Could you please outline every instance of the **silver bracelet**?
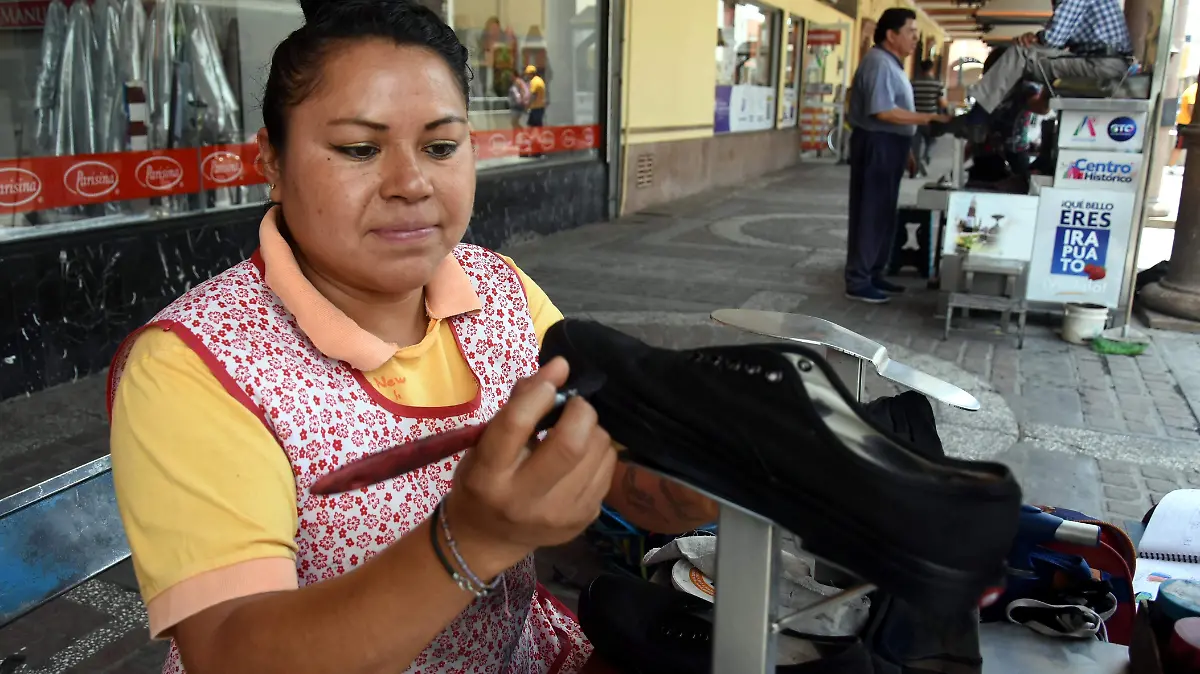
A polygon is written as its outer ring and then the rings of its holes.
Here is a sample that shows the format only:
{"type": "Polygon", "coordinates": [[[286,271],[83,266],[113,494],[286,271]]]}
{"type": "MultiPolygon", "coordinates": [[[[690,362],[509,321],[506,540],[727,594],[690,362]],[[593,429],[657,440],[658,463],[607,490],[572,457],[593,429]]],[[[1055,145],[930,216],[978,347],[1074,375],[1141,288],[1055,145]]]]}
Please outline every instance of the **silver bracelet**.
{"type": "Polygon", "coordinates": [[[472,587],[468,591],[474,592],[476,596],[481,598],[486,596],[499,587],[503,580],[503,572],[490,584],[484,583],[470,568],[458,550],[456,542],[451,533],[443,503],[436,506],[440,511],[440,525],[448,546],[455,561],[472,587]]]}

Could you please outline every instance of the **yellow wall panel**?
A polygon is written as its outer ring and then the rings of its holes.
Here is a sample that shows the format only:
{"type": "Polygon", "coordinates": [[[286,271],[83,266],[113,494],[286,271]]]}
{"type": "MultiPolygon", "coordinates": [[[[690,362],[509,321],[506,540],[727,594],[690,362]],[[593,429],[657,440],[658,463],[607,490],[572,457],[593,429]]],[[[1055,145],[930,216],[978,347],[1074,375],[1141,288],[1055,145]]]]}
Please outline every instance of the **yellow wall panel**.
{"type": "MultiPolygon", "coordinates": [[[[623,125],[626,132],[626,142],[630,144],[711,136],[715,101],[716,68],[715,51],[717,24],[717,4],[715,0],[626,0],[625,26],[626,36],[624,67],[624,104],[623,125]]],[[[851,19],[818,0],[777,0],[770,5],[817,24],[854,23],[851,19]]]]}
{"type": "Polygon", "coordinates": [[[716,77],[715,54],[717,3],[703,0],[628,0],[626,16],[627,50],[624,66],[627,108],[624,120],[626,128],[634,133],[641,129],[651,131],[712,124],[716,77]]]}

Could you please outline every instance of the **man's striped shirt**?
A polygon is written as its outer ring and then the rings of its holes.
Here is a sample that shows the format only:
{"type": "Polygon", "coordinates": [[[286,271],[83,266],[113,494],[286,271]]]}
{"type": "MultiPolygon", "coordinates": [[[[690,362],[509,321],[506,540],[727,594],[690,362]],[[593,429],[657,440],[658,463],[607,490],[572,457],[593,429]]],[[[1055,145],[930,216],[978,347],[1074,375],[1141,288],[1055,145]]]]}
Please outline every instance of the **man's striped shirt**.
{"type": "Polygon", "coordinates": [[[914,99],[915,112],[924,113],[939,113],[939,102],[945,95],[945,87],[939,80],[924,76],[918,76],[911,81],[914,99]]]}

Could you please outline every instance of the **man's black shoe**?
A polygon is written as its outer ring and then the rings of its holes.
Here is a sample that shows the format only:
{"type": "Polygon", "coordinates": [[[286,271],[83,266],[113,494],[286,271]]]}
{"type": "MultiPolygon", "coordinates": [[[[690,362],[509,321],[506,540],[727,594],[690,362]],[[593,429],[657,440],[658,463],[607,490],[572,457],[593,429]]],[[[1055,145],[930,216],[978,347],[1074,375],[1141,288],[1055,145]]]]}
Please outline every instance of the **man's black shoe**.
{"type": "Polygon", "coordinates": [[[952,135],[976,144],[986,142],[990,128],[989,124],[985,122],[973,122],[969,115],[960,115],[945,123],[932,123],[930,127],[932,136],[952,135]]]}
{"type": "Polygon", "coordinates": [[[605,384],[590,399],[605,429],[627,450],[625,458],[769,518],[798,535],[809,552],[929,611],[953,615],[976,606],[985,592],[1002,584],[1005,561],[1017,528],[1022,493],[1009,470],[1001,464],[926,457],[864,416],[861,408],[817,351],[790,343],[717,347],[680,351],[653,348],[629,336],[593,322],[567,319],[551,327],[543,340],[542,362],[561,355],[571,364],[573,378],[598,370],[606,376],[605,384]]]}
{"type": "Polygon", "coordinates": [[[885,293],[894,294],[903,294],[906,290],[905,286],[893,283],[883,278],[872,280],[872,286],[877,289],[885,293]]]}

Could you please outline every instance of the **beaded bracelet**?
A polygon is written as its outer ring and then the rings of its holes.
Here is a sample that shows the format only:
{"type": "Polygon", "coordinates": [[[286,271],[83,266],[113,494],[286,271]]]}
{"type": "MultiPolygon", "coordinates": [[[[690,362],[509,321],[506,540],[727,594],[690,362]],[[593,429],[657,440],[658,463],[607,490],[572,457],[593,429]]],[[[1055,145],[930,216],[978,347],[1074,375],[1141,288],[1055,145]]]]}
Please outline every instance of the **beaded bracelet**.
{"type": "MultiPolygon", "coordinates": [[[[490,585],[486,583],[471,570],[459,552],[456,542],[451,532],[444,509],[440,516],[441,528],[452,555],[465,576],[477,587],[483,589],[483,596],[498,588],[503,580],[503,574],[498,575],[490,585]]],[[[440,502],[438,509],[444,508],[440,502]]]]}
{"type": "MultiPolygon", "coordinates": [[[[446,556],[438,539],[439,528],[444,532],[449,546],[454,550],[455,545],[448,528],[444,523],[443,504],[439,503],[433,511],[431,525],[431,543],[440,563],[459,588],[474,595],[478,598],[486,597],[499,582],[500,578],[491,586],[487,586],[475,578],[475,582],[471,581],[474,576],[463,563],[463,568],[467,575],[461,574],[446,556]]],[[[461,564],[461,557],[456,554],[461,564]]]]}

